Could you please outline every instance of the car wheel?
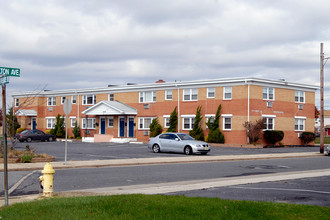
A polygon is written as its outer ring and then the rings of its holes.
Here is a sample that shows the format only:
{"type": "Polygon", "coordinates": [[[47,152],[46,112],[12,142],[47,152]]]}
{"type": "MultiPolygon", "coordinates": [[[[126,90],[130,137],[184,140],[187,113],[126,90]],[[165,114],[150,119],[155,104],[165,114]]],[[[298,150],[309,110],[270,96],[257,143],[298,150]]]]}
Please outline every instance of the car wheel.
{"type": "Polygon", "coordinates": [[[49,137],[48,140],[50,142],[54,141],[53,140],[53,137],[49,137]]]}
{"type": "Polygon", "coordinates": [[[188,146],[184,148],[184,153],[187,155],[191,155],[192,153],[192,148],[189,146],[188,146]]]}
{"type": "Polygon", "coordinates": [[[154,144],[156,145],[153,145],[152,149],[154,153],[160,153],[160,148],[158,144],[154,144]]]}
{"type": "Polygon", "coordinates": [[[205,155],[207,154],[207,152],[203,152],[200,154],[205,155]]]}
{"type": "Polygon", "coordinates": [[[31,142],[32,140],[33,139],[29,137],[25,140],[28,142],[31,142]]]}

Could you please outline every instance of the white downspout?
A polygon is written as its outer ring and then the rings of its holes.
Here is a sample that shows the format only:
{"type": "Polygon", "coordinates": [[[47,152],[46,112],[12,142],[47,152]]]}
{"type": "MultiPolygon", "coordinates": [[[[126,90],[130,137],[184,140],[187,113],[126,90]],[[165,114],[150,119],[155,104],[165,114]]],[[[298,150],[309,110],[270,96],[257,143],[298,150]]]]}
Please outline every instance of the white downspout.
{"type": "MultiPolygon", "coordinates": [[[[245,81],[248,86],[248,96],[247,100],[248,99],[247,114],[247,120],[249,125],[250,121],[250,85],[247,81],[247,80],[245,81]]],[[[247,135],[247,143],[249,143],[249,138],[247,135]]]]}

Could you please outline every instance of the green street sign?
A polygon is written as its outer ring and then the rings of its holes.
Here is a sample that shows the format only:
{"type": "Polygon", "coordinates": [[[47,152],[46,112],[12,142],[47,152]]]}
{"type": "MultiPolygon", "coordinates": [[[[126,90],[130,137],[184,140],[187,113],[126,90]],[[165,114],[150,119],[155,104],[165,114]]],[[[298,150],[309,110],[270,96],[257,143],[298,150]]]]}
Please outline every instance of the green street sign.
{"type": "Polygon", "coordinates": [[[0,82],[1,86],[3,84],[8,84],[9,82],[9,77],[7,76],[2,77],[0,78],[0,82]]]}
{"type": "Polygon", "coordinates": [[[5,75],[9,76],[20,77],[20,69],[16,68],[0,67],[0,75],[5,75]]]}

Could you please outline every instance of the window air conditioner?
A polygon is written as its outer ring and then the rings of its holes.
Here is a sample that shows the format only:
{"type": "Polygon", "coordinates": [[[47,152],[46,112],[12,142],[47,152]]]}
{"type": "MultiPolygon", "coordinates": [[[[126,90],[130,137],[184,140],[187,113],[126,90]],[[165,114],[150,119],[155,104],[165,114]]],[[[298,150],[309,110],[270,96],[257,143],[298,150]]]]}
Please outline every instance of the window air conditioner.
{"type": "Polygon", "coordinates": [[[274,102],[268,101],[267,102],[267,107],[271,108],[273,103],[274,102]]]}
{"type": "Polygon", "coordinates": [[[144,131],[143,134],[145,136],[149,136],[149,131],[144,131]]]}

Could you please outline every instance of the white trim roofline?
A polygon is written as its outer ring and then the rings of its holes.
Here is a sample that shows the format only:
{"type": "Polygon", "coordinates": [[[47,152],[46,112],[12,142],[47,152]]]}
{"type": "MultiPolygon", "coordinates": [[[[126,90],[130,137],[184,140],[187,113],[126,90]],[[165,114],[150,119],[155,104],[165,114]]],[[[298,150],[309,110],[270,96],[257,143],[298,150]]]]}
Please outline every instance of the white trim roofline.
{"type": "Polygon", "coordinates": [[[245,84],[261,85],[287,88],[296,89],[300,89],[310,91],[314,91],[319,89],[319,87],[311,85],[289,82],[281,80],[273,80],[251,77],[245,78],[235,78],[213,79],[178,82],[152,83],[146,84],[127,85],[106,87],[96,88],[78,89],[56,90],[47,90],[39,92],[33,91],[20,92],[12,93],[11,96],[16,98],[18,97],[37,96],[41,97],[54,96],[63,96],[76,95],[93,94],[106,93],[144,91],[156,90],[165,89],[184,88],[201,87],[211,87],[217,85],[247,85],[245,84]]]}

